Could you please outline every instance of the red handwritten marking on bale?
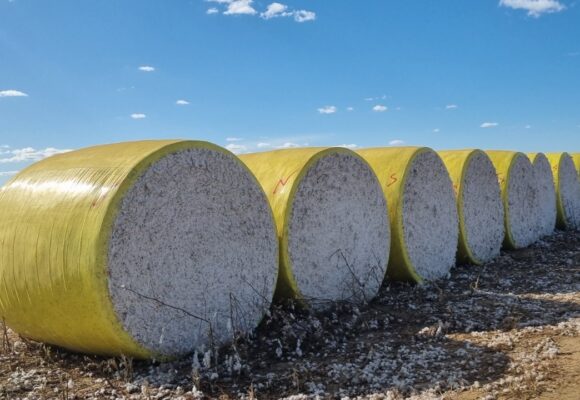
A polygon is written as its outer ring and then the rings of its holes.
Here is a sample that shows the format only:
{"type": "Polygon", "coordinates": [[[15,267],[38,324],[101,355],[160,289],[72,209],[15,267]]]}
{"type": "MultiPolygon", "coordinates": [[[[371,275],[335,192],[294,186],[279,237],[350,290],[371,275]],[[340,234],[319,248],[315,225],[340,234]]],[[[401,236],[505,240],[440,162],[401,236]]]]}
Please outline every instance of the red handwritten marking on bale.
{"type": "Polygon", "coordinates": [[[296,174],[297,171],[294,171],[285,178],[287,179],[281,178],[280,178],[273,191],[273,194],[276,194],[279,187],[281,186],[285,187],[288,182],[292,176],[296,174]]]}

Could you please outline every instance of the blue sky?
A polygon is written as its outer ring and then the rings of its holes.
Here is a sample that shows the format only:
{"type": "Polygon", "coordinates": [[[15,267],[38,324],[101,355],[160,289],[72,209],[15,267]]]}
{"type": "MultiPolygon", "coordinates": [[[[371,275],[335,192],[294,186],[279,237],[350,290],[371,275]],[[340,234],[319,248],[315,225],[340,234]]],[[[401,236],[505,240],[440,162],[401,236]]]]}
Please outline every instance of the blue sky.
{"type": "Polygon", "coordinates": [[[362,147],[404,144],[446,148],[502,148],[526,151],[580,151],[580,4],[570,0],[447,0],[363,1],[283,0],[279,3],[254,0],[164,0],[82,1],[0,0],[0,183],[31,162],[61,151],[102,143],[155,138],[180,138],[208,140],[241,153],[301,145],[345,145],[362,147]]]}

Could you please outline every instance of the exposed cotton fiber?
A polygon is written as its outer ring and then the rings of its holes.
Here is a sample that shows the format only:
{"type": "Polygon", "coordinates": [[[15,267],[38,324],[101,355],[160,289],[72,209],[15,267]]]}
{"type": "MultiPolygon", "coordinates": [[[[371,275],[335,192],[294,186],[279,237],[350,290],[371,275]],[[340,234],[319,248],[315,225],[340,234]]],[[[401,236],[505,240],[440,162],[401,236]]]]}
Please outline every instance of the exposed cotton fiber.
{"type": "Polygon", "coordinates": [[[551,164],[555,183],[557,199],[557,224],[560,229],[580,229],[580,181],[572,157],[567,153],[548,153],[547,156],[551,164]]]}
{"type": "Polygon", "coordinates": [[[498,256],[504,239],[504,213],[500,189],[492,162],[486,154],[479,150],[439,151],[440,154],[449,172],[454,185],[457,201],[460,231],[458,253],[460,262],[466,262],[480,265],[498,256]]]}
{"type": "Polygon", "coordinates": [[[253,176],[232,153],[205,142],[169,141],[144,141],[87,148],[46,159],[25,170],[8,183],[0,195],[0,218],[3,222],[0,238],[0,282],[3,287],[0,304],[0,316],[19,333],[34,339],[81,351],[105,354],[124,354],[137,357],[170,357],[221,344],[255,328],[269,307],[276,281],[278,254],[275,224],[264,193],[253,176]]]}
{"type": "Polygon", "coordinates": [[[542,237],[550,235],[554,232],[557,214],[556,199],[556,194],[553,175],[550,163],[543,153],[529,154],[529,157],[532,162],[536,183],[538,186],[538,208],[536,213],[537,221],[539,225],[539,232],[542,237]]]}
{"type": "Polygon", "coordinates": [[[368,164],[354,152],[346,149],[303,148],[242,155],[242,159],[258,178],[271,202],[278,224],[282,255],[277,294],[278,298],[296,298],[310,306],[323,307],[333,301],[366,302],[376,295],[383,281],[389,256],[390,233],[386,202],[378,181],[368,164]]]}
{"type": "Polygon", "coordinates": [[[505,232],[504,247],[512,249],[523,248],[537,241],[541,237],[536,215],[538,208],[538,187],[535,180],[534,170],[530,161],[526,155],[522,153],[506,151],[486,151],[496,168],[497,176],[502,192],[502,198],[505,214],[504,218],[505,232]]]}
{"type": "Polygon", "coordinates": [[[432,149],[409,147],[363,149],[357,152],[369,162],[377,175],[388,198],[392,237],[391,256],[388,269],[389,277],[398,280],[410,280],[418,282],[440,278],[447,275],[451,267],[455,264],[458,241],[458,221],[456,203],[453,186],[448,173],[440,157],[432,149]]]}

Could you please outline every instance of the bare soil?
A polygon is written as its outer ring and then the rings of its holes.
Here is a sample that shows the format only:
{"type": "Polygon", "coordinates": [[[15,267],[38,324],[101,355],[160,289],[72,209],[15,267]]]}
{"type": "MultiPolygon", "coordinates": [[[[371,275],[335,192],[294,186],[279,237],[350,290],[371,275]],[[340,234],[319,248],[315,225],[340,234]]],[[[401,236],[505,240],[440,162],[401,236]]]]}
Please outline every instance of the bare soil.
{"type": "Polygon", "coordinates": [[[0,399],[183,399],[284,398],[297,400],[314,398],[401,399],[580,399],[580,233],[558,232],[553,236],[524,250],[505,252],[498,258],[482,267],[464,265],[454,268],[448,278],[420,286],[396,283],[386,283],[377,299],[362,308],[347,304],[331,304],[326,312],[310,313],[288,305],[277,305],[252,337],[239,339],[232,345],[218,351],[209,350],[178,361],[163,363],[80,355],[24,339],[7,328],[3,330],[0,354],[0,399]]]}

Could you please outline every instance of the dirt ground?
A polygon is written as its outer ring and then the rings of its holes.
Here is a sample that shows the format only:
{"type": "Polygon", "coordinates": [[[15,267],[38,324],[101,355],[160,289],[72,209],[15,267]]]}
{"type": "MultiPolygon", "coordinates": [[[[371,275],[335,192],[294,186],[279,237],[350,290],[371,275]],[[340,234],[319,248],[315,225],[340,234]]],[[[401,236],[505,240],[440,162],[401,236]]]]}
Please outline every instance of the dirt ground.
{"type": "Polygon", "coordinates": [[[527,249],[502,253],[501,257],[483,267],[457,266],[447,279],[425,285],[387,284],[371,304],[359,308],[346,304],[333,304],[326,312],[312,314],[287,306],[276,306],[252,338],[238,339],[233,345],[217,352],[207,351],[170,363],[135,361],[124,358],[102,358],[75,354],[21,338],[8,329],[4,329],[0,357],[0,399],[182,399],[283,398],[297,400],[315,398],[366,399],[580,399],[580,233],[558,233],[527,249]]]}

